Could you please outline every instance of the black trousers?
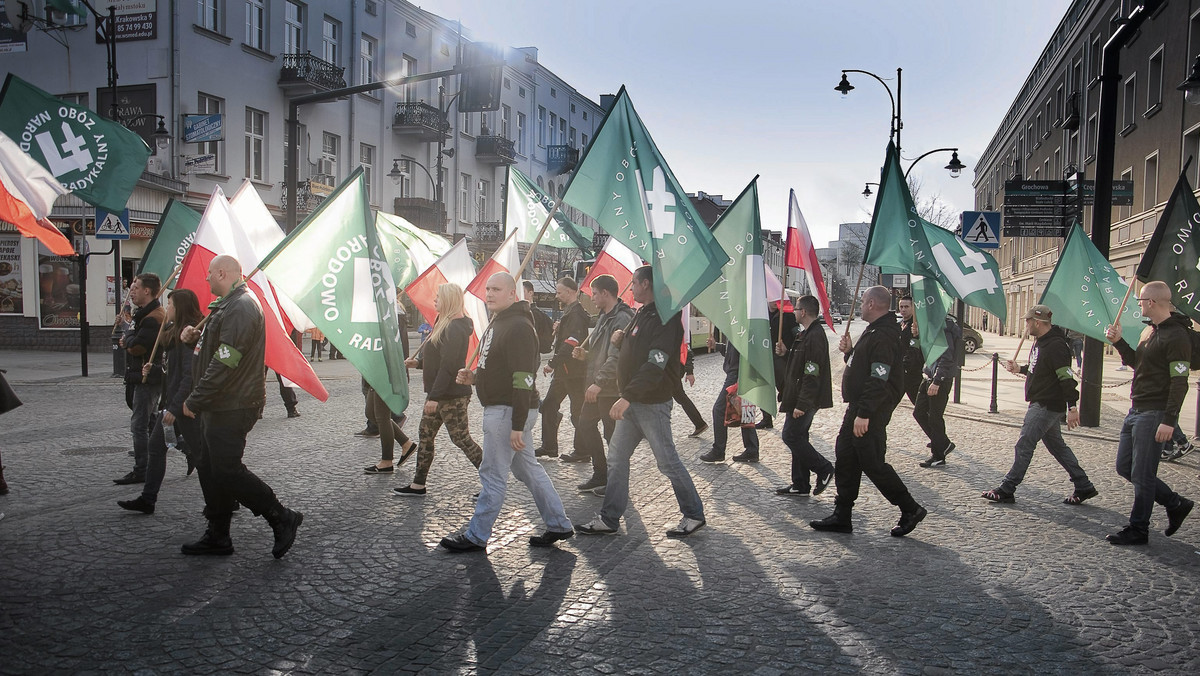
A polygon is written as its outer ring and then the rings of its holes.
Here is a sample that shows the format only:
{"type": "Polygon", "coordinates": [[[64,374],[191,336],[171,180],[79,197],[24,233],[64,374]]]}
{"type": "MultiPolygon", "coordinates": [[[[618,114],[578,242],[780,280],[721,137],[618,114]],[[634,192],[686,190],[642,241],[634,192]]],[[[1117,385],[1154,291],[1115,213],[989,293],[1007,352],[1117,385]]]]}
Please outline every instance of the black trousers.
{"type": "Polygon", "coordinates": [[[702,415],[694,403],[687,395],[683,385],[683,380],[679,379],[675,384],[673,391],[673,398],[675,402],[679,404],[695,427],[698,428],[706,422],[702,415]]]}
{"type": "Polygon", "coordinates": [[[921,384],[915,404],[913,417],[929,439],[933,456],[937,458],[945,458],[945,453],[951,442],[947,435],[944,416],[952,386],[953,380],[949,380],[940,385],[936,395],[929,395],[928,389],[932,382],[925,379],[921,384]]]}
{"type": "Polygon", "coordinates": [[[890,422],[891,412],[876,415],[870,421],[867,433],[861,437],[855,437],[853,433],[854,421],[857,416],[857,406],[849,404],[835,442],[835,479],[837,490],[836,505],[850,510],[858,498],[862,476],[865,474],[889,502],[907,513],[919,507],[893,468],[885,461],[886,447],[886,426],[890,422]]]}
{"type": "Polygon", "coordinates": [[[242,462],[247,436],[260,417],[260,411],[256,409],[242,409],[230,411],[199,412],[200,429],[199,442],[200,455],[196,466],[206,505],[206,515],[213,520],[229,519],[235,501],[247,507],[256,515],[278,513],[282,508],[271,487],[250,471],[242,462]]]}
{"type": "Polygon", "coordinates": [[[548,389],[540,410],[542,417],[541,423],[542,437],[542,448],[549,450],[555,450],[559,449],[558,438],[558,427],[562,417],[559,411],[563,400],[569,396],[571,417],[573,424],[577,423],[583,403],[585,386],[585,380],[581,378],[564,378],[554,377],[548,389]]]}

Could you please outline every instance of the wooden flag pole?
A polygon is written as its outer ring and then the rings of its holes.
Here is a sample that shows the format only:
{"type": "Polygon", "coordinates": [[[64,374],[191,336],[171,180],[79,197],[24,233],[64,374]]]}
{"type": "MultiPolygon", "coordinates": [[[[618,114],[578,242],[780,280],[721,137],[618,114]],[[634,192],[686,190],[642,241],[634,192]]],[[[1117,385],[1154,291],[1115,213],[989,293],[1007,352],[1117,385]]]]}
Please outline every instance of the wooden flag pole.
{"type": "Polygon", "coordinates": [[[1116,315],[1116,319],[1113,326],[1121,326],[1121,316],[1126,306],[1129,297],[1136,283],[1136,278],[1132,278],[1116,315]]]}
{"type": "MultiPolygon", "coordinates": [[[[783,331],[782,306],[783,296],[777,302],[779,313],[779,317],[777,342],[782,342],[783,331]]],[[[783,286],[781,292],[785,297],[787,288],[788,275],[789,269],[785,263],[784,267],[783,286]]]]}
{"type": "Polygon", "coordinates": [[[1024,343],[1029,336],[1029,332],[1025,331],[1022,336],[1021,340],[1019,342],[1013,357],[1012,361],[1016,361],[1019,357],[1022,348],[1024,343]]]}
{"type": "Polygon", "coordinates": [[[845,336],[849,336],[850,324],[852,323],[854,315],[854,311],[858,297],[861,284],[865,269],[865,261],[860,267],[860,268],[854,294],[852,297],[852,301],[849,315],[846,320],[845,336]]]}
{"type": "MultiPolygon", "coordinates": [[[[149,359],[152,363],[154,355],[157,350],[164,332],[172,322],[164,321],[160,326],[154,343],[152,349],[149,353],[149,359]]],[[[164,284],[161,285],[158,293],[155,298],[156,301],[164,294],[166,290],[177,277],[181,270],[181,266],[177,266],[164,284]]],[[[147,383],[148,374],[143,374],[142,379],[143,384],[147,383]]]]}

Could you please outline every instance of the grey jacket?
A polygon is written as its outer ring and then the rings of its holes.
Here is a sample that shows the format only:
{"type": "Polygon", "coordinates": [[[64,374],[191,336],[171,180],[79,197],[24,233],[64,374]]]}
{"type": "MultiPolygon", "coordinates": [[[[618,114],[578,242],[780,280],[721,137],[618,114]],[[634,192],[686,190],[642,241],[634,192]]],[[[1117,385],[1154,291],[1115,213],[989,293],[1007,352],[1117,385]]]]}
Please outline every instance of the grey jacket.
{"type": "Polygon", "coordinates": [[[594,384],[601,386],[601,397],[619,397],[619,389],[617,383],[617,363],[620,349],[611,344],[612,334],[617,330],[625,329],[633,318],[634,313],[631,307],[618,298],[617,304],[607,313],[602,313],[598,316],[596,325],[589,335],[588,344],[586,381],[589,385],[594,384]]]}

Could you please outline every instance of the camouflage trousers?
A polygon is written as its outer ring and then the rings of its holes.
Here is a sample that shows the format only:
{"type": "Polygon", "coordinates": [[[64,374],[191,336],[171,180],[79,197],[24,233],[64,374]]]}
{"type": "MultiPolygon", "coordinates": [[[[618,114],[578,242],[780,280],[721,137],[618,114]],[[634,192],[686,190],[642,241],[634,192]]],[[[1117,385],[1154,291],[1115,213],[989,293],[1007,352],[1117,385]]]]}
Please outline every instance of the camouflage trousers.
{"type": "Polygon", "coordinates": [[[468,421],[468,407],[470,396],[440,401],[436,412],[432,414],[423,413],[419,426],[417,465],[412,483],[419,485],[424,485],[435,454],[434,449],[434,440],[441,427],[445,425],[452,443],[462,450],[477,469],[482,462],[482,448],[471,438],[468,421]]]}

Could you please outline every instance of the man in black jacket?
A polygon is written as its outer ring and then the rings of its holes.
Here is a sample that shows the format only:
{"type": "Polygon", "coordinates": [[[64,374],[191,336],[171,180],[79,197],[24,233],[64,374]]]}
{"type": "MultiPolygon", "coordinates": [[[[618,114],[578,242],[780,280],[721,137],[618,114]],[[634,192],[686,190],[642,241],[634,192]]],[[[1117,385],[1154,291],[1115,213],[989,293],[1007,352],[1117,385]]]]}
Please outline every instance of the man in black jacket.
{"type": "Polygon", "coordinates": [[[928,468],[946,465],[946,455],[955,449],[955,445],[947,436],[944,415],[953,383],[958,374],[957,347],[961,333],[956,322],[948,316],[943,320],[942,330],[947,348],[931,365],[925,366],[922,372],[923,377],[915,403],[913,417],[930,441],[931,456],[919,465],[928,468]]]}
{"type": "Polygon", "coordinates": [[[833,515],[810,523],[811,528],[824,531],[852,533],[851,511],[858,497],[862,474],[866,475],[887,500],[901,509],[901,517],[890,534],[897,537],[909,534],[928,512],[915,501],[896,472],[886,461],[886,427],[902,394],[903,380],[899,323],[890,309],[891,295],[884,286],[867,288],[862,297],[862,318],[869,324],[854,347],[847,334],[842,336],[838,347],[846,356],[846,367],[843,373],[842,396],[848,406],[835,443],[835,479],[838,493],[833,515]]]}
{"type": "Polygon", "coordinates": [[[199,541],[182,545],[181,552],[187,555],[226,555],[234,553],[229,528],[235,502],[245,506],[256,515],[263,516],[274,532],[273,556],[280,559],[291,548],[304,514],[282,506],[271,488],[242,463],[247,436],[262,414],[265,403],[265,324],[262,311],[243,281],[240,263],[229,255],[219,255],[210,263],[207,277],[211,292],[219,298],[212,304],[202,333],[194,327],[185,327],[180,334],[183,342],[196,345],[193,361],[193,389],[183,404],[183,416],[200,419],[200,439],[197,469],[204,498],[208,529],[199,541]]]}
{"type": "Polygon", "coordinates": [[[504,502],[510,472],[528,488],[548,530],[529,538],[530,546],[547,547],[573,536],[573,526],[565,514],[561,500],[545,470],[537,461],[530,447],[537,408],[536,369],[538,361],[538,344],[528,303],[517,299],[516,281],[507,273],[496,273],[488,279],[485,289],[485,301],[493,316],[491,327],[484,334],[477,370],[461,369],[455,382],[466,385],[474,384],[483,408],[483,460],[479,467],[481,487],[474,514],[465,530],[441,539],[441,546],[454,553],[485,550],[504,502]]]}
{"type": "Polygon", "coordinates": [[[824,325],[817,321],[820,313],[819,301],[813,295],[799,297],[795,304],[795,316],[802,332],[793,341],[782,385],[783,394],[779,413],[785,417],[782,433],[782,440],[791,452],[791,483],[775,491],[780,495],[818,495],[824,491],[834,476],[834,466],[815,449],[809,440],[809,433],[816,411],[833,407],[829,351],[824,325]],[[810,486],[810,472],[816,472],[817,478],[815,489],[810,486]]]}
{"type": "Polygon", "coordinates": [[[635,301],[643,304],[635,316],[628,332],[620,332],[613,338],[620,342],[617,377],[620,397],[613,405],[610,413],[617,423],[609,448],[609,469],[603,504],[599,515],[591,522],[577,527],[578,532],[586,534],[616,534],[629,502],[630,459],[635,449],[643,439],[647,440],[656,459],[659,470],[669,478],[683,516],[678,526],[667,531],[667,536],[677,538],[687,537],[706,524],[703,505],[691,477],[676,451],[671,428],[671,412],[674,383],[680,379],[680,352],[684,332],[680,313],[664,322],[660,319],[654,300],[652,268],[647,265],[635,270],[631,286],[635,301]]]}
{"type": "Polygon", "coordinates": [[[542,371],[546,374],[554,373],[540,410],[542,417],[542,446],[534,450],[536,457],[558,457],[558,427],[562,417],[559,411],[563,399],[569,397],[572,425],[576,424],[583,404],[587,363],[574,358],[572,354],[574,348],[583,345],[588,336],[589,316],[578,300],[579,291],[577,282],[568,276],[557,281],[556,297],[566,309],[555,327],[553,355],[542,371]]]}
{"type": "Polygon", "coordinates": [[[157,274],[145,273],[136,277],[129,290],[129,301],[137,308],[133,314],[133,330],[119,339],[119,346],[125,349],[126,355],[125,383],[129,394],[127,398],[132,410],[131,421],[135,463],[133,471],[113,481],[119,485],[139,484],[144,482],[148,463],[149,436],[152,425],[154,406],[159,394],[161,385],[161,371],[151,370],[150,375],[144,378],[142,372],[144,364],[154,358],[151,354],[165,317],[165,312],[158,299],[161,283],[157,274]]]}
{"type": "Polygon", "coordinates": [[[909,295],[905,295],[899,300],[898,305],[901,318],[901,348],[903,356],[904,380],[904,393],[912,404],[916,404],[918,393],[923,379],[922,374],[924,358],[919,343],[920,328],[915,321],[913,298],[909,295]]]}
{"type": "Polygon", "coordinates": [[[1120,324],[1108,327],[1106,335],[1121,356],[1123,363],[1134,368],[1134,377],[1131,386],[1131,408],[1122,425],[1117,452],[1116,467],[1118,474],[1133,484],[1134,498],[1129,523],[1122,531],[1106,536],[1113,545],[1143,545],[1148,543],[1149,523],[1155,501],[1166,508],[1168,519],[1165,535],[1173,536],[1195,504],[1172,490],[1156,475],[1162,446],[1172,435],[1188,386],[1191,345],[1188,329],[1191,320],[1173,310],[1171,288],[1161,281],[1152,281],[1143,286],[1138,301],[1142,316],[1149,321],[1150,329],[1135,351],[1123,338],[1120,324]]]}
{"type": "Polygon", "coordinates": [[[1012,374],[1026,375],[1025,398],[1029,404],[1015,449],[1014,463],[999,487],[981,495],[992,502],[1011,503],[1015,501],[1014,492],[1026,474],[1039,439],[1044,443],[1048,451],[1066,470],[1075,488],[1073,494],[1064,500],[1065,504],[1077,505],[1097,495],[1097,491],[1061,434],[1061,421],[1065,412],[1068,429],[1074,429],[1079,423],[1077,404],[1079,396],[1071,368],[1072,350],[1063,330],[1051,324],[1052,312],[1048,306],[1038,304],[1031,307],[1025,314],[1026,332],[1035,339],[1027,365],[1018,367],[1014,360],[1006,360],[1005,368],[1012,374]]]}

